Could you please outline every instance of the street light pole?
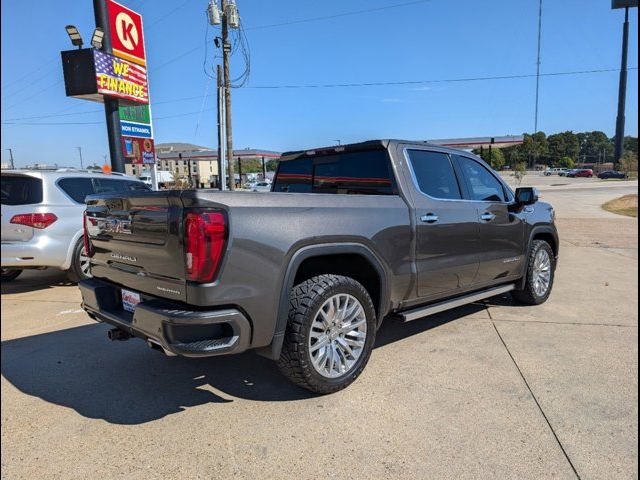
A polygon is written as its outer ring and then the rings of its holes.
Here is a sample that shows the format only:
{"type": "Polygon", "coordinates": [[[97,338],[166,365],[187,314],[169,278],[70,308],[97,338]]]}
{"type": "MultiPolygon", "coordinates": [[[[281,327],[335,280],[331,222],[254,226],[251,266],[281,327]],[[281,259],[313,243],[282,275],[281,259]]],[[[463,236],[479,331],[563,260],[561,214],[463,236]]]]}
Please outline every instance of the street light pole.
{"type": "Polygon", "coordinates": [[[80,162],[80,168],[83,169],[83,162],[82,151],[82,147],[79,146],[75,148],[77,148],[79,152],[80,162]]]}
{"type": "Polygon", "coordinates": [[[12,150],[11,148],[6,149],[9,151],[10,155],[10,161],[12,171],[14,169],[15,169],[14,161],[13,157],[12,150]]]}
{"type": "Polygon", "coordinates": [[[618,104],[618,108],[616,125],[615,152],[614,162],[618,165],[623,154],[624,142],[625,116],[626,93],[627,81],[627,64],[628,46],[629,24],[629,7],[625,6],[625,20],[623,26],[623,34],[622,55],[619,85],[618,104]]]}

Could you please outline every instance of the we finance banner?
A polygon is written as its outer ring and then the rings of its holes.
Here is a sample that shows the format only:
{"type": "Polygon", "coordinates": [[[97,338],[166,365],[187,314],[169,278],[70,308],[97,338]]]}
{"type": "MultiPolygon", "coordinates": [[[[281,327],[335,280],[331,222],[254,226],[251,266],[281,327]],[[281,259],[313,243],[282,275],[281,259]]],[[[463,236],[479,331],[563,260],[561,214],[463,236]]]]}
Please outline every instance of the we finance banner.
{"type": "Polygon", "coordinates": [[[149,100],[147,72],[146,67],[119,58],[95,49],[93,50],[98,93],[121,99],[139,103],[148,104],[149,100]]]}

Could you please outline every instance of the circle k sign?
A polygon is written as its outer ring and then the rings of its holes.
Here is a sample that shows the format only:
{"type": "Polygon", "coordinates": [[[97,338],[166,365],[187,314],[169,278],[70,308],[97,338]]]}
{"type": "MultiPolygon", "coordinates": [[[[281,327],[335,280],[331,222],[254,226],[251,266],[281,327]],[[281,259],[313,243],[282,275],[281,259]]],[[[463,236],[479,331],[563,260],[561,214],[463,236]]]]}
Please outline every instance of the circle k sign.
{"type": "Polygon", "coordinates": [[[140,14],[112,0],[107,0],[108,6],[109,22],[113,54],[119,57],[133,62],[142,65],[146,64],[143,34],[142,18],[140,14]]]}

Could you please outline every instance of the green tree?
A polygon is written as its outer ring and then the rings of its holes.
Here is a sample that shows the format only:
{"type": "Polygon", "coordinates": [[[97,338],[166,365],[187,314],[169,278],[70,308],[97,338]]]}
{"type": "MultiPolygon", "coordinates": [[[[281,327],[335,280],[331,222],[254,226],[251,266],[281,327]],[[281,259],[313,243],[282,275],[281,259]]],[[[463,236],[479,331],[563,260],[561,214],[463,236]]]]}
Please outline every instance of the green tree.
{"type": "Polygon", "coordinates": [[[595,162],[607,160],[612,160],[614,155],[614,143],[603,131],[593,131],[589,132],[578,133],[577,135],[580,147],[579,154],[579,159],[585,162],[595,162]]]}
{"type": "Polygon", "coordinates": [[[624,151],[629,151],[635,154],[637,158],[638,152],[638,139],[637,137],[625,136],[624,139],[624,151]]]}
{"type": "Polygon", "coordinates": [[[474,154],[482,156],[481,157],[484,161],[491,165],[492,168],[496,170],[501,170],[504,166],[506,162],[504,153],[500,149],[496,148],[491,148],[491,154],[489,153],[489,149],[484,149],[480,152],[478,149],[474,150],[474,154]]]}
{"type": "Polygon", "coordinates": [[[570,169],[574,168],[575,164],[574,160],[572,158],[568,157],[563,157],[555,164],[559,167],[563,168],[570,169]]]}
{"type": "Polygon", "coordinates": [[[630,176],[632,172],[638,172],[638,155],[630,151],[629,151],[624,153],[620,159],[620,168],[622,172],[630,176]]]}
{"type": "Polygon", "coordinates": [[[564,157],[568,157],[574,160],[577,159],[580,152],[580,143],[577,135],[570,131],[560,133],[548,136],[548,163],[555,163],[564,157]]]}
{"type": "Polygon", "coordinates": [[[527,163],[525,162],[519,162],[513,166],[514,174],[515,179],[518,186],[521,185],[522,182],[524,178],[527,174],[527,163]]]}

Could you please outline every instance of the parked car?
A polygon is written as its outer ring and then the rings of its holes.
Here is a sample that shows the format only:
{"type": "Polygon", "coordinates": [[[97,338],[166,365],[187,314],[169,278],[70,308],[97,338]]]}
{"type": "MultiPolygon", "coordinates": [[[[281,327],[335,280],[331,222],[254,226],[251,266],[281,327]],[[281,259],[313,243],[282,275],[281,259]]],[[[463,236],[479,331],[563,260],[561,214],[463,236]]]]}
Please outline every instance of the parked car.
{"type": "Polygon", "coordinates": [[[88,260],[83,251],[83,213],[85,209],[85,197],[90,194],[115,192],[120,193],[147,191],[148,187],[133,177],[115,174],[91,173],[68,169],[61,169],[56,171],[16,170],[3,171],[1,175],[1,202],[2,206],[1,241],[1,278],[3,282],[17,278],[24,269],[41,269],[52,267],[67,271],[71,280],[76,281],[88,277],[88,260]]]}
{"type": "Polygon", "coordinates": [[[564,174],[567,170],[568,169],[562,168],[551,168],[544,171],[544,175],[547,176],[556,175],[560,175],[564,174]]]}
{"type": "Polygon", "coordinates": [[[552,289],[559,245],[552,206],[539,200],[534,187],[519,188],[515,193],[483,160],[467,152],[418,142],[383,140],[286,153],[281,157],[270,195],[202,190],[99,194],[88,198],[85,231],[92,277],[80,282],[83,307],[93,319],[111,324],[110,339],[142,338],[151,347],[169,354],[197,357],[239,353],[250,348],[277,362],[282,372],[293,382],[316,393],[331,393],[346,387],[362,372],[372,351],[377,331],[384,319],[393,316],[408,321],[510,291],[516,301],[533,306],[547,301],[552,289]]]}
{"type": "Polygon", "coordinates": [[[269,182],[258,182],[254,184],[253,184],[251,188],[252,191],[261,192],[267,192],[271,191],[272,184],[269,182]]]}
{"type": "Polygon", "coordinates": [[[589,169],[575,169],[568,172],[567,172],[566,176],[571,178],[575,178],[580,177],[589,178],[593,177],[593,170],[589,169]]]}
{"type": "Polygon", "coordinates": [[[625,173],[618,171],[612,170],[608,170],[602,172],[598,174],[598,178],[603,179],[626,179],[627,175],[625,173]]]}

